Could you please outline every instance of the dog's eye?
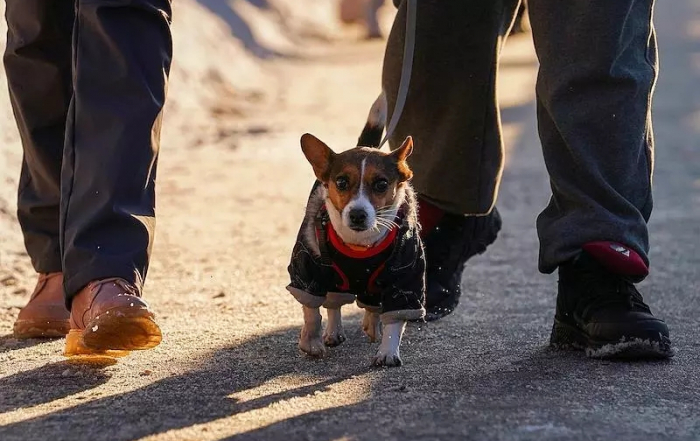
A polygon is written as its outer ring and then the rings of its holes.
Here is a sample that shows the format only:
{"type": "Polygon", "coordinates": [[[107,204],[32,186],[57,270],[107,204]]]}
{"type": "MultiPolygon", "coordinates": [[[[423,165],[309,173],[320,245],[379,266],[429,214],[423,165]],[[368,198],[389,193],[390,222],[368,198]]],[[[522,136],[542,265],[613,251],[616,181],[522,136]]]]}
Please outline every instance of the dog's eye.
{"type": "Polygon", "coordinates": [[[373,190],[377,193],[383,193],[387,191],[389,185],[387,180],[383,179],[379,179],[373,183],[373,190]]]}
{"type": "Polygon", "coordinates": [[[343,191],[347,190],[349,185],[349,182],[347,177],[342,176],[337,178],[335,183],[338,190],[343,191]]]}

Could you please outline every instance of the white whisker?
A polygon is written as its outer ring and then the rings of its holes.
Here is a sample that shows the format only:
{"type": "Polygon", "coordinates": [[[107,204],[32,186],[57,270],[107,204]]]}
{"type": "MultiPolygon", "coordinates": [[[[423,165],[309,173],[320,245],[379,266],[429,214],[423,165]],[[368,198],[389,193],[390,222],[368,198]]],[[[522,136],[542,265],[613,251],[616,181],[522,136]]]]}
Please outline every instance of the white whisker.
{"type": "Polygon", "coordinates": [[[399,224],[393,220],[383,217],[377,217],[376,220],[377,223],[381,223],[381,224],[393,227],[399,227],[399,224]]]}

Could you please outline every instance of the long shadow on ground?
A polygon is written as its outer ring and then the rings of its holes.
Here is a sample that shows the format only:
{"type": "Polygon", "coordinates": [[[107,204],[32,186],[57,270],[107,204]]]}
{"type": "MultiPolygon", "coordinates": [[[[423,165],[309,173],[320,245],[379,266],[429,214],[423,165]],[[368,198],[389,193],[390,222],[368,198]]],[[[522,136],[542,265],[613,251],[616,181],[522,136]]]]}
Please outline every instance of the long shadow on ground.
{"type": "MultiPolygon", "coordinates": [[[[354,344],[348,344],[343,351],[351,362],[341,362],[336,356],[321,362],[300,357],[296,345],[300,328],[293,328],[254,338],[240,345],[218,349],[206,359],[201,368],[185,374],[165,379],[131,392],[95,400],[70,408],[0,428],[0,440],[24,439],[40,433],[43,439],[61,439],[71,433],[94,439],[127,440],[207,422],[220,418],[268,406],[278,401],[322,391],[332,384],[369,371],[367,346],[356,336],[354,344]],[[258,386],[272,379],[286,375],[310,376],[320,380],[311,386],[302,386],[288,391],[238,403],[230,394],[258,386]]],[[[62,362],[19,374],[2,380],[3,397],[0,401],[0,412],[47,402],[97,386],[108,379],[97,372],[79,376],[83,379],[66,382],[62,376],[68,365],[62,362]]]]}
{"type": "MultiPolygon", "coordinates": [[[[549,435],[582,435],[587,430],[580,421],[596,422],[598,430],[637,435],[639,413],[662,429],[669,430],[681,417],[690,418],[698,394],[691,389],[682,394],[664,387],[664,380],[674,363],[630,364],[591,362],[578,353],[559,353],[543,348],[542,339],[525,337],[537,333],[521,319],[543,312],[520,310],[505,315],[514,324],[507,331],[501,322],[493,322],[491,314],[466,314],[434,324],[409,327],[404,347],[404,368],[372,370],[368,362],[373,348],[361,339],[358,331],[350,331],[349,340],[325,360],[315,362],[299,355],[296,346],[299,328],[291,328],[256,337],[238,345],[216,350],[198,369],[148,385],[140,389],[95,400],[0,428],[1,440],[52,439],[130,440],[205,423],[321,392],[350,377],[363,376],[368,380],[366,394],[360,394],[358,403],[310,412],[229,438],[232,439],[288,440],[301,439],[331,440],[346,437],[359,440],[394,439],[418,439],[489,438],[489,434],[529,435],[518,439],[547,439],[549,435]],[[312,377],[313,383],[304,382],[298,387],[240,402],[231,395],[285,376],[312,377]],[[662,423],[662,414],[653,414],[663,402],[676,418],[662,423]],[[623,414],[626,420],[608,417],[623,414]]],[[[22,392],[4,401],[1,410],[29,406],[75,393],[107,381],[97,372],[64,383],[61,372],[65,365],[57,364],[16,375],[9,386],[22,392]],[[36,398],[35,388],[56,391],[48,397],[36,398]]]]}
{"type": "Polygon", "coordinates": [[[46,365],[32,371],[19,373],[2,379],[2,388],[5,392],[0,397],[0,414],[19,408],[32,406],[57,400],[95,387],[106,382],[111,377],[102,369],[116,362],[111,359],[96,360],[89,364],[77,364],[68,360],[46,365]]]}

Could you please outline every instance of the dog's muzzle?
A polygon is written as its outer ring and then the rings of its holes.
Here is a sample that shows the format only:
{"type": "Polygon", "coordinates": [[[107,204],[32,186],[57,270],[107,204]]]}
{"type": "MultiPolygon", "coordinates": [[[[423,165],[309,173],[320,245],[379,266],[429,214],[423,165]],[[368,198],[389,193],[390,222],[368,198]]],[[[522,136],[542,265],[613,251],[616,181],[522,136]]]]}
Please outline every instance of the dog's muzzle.
{"type": "Polygon", "coordinates": [[[348,215],[350,222],[349,226],[352,230],[357,231],[363,231],[367,229],[367,220],[368,216],[365,210],[361,209],[351,209],[348,215]]]}

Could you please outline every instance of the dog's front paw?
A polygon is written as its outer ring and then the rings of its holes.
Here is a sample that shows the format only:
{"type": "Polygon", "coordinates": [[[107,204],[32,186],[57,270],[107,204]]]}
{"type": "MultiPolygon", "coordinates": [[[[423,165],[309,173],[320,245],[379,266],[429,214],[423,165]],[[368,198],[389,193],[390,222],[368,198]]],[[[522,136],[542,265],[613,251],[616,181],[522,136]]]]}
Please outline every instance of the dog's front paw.
{"type": "Polygon", "coordinates": [[[326,349],[321,338],[321,316],[318,308],[314,308],[303,306],[304,318],[304,324],[301,330],[298,346],[300,350],[313,357],[324,357],[326,353],[326,349]]]}
{"type": "Polygon", "coordinates": [[[362,328],[363,332],[369,337],[370,342],[374,342],[378,341],[381,334],[380,329],[380,323],[379,314],[367,311],[366,310],[363,319],[362,328]]]}
{"type": "Polygon", "coordinates": [[[334,309],[330,308],[327,309],[328,317],[328,322],[325,330],[323,334],[323,340],[326,346],[333,347],[339,345],[345,341],[346,337],[342,323],[341,311],[339,307],[334,309]]]}
{"type": "Polygon", "coordinates": [[[323,341],[326,346],[330,347],[334,347],[339,345],[346,340],[346,336],[342,328],[340,329],[335,328],[333,329],[326,329],[323,336],[323,341]]]}
{"type": "Polygon", "coordinates": [[[298,346],[300,350],[301,350],[310,356],[322,358],[326,355],[326,348],[323,341],[320,337],[308,338],[301,336],[298,346]]]}
{"type": "Polygon", "coordinates": [[[385,352],[380,348],[377,352],[373,359],[373,365],[376,366],[397,367],[402,365],[402,361],[398,351],[394,352],[393,351],[385,352]]]}
{"type": "Polygon", "coordinates": [[[399,354],[399,351],[402,335],[405,328],[405,322],[391,322],[386,324],[385,324],[382,337],[382,341],[373,360],[373,364],[376,366],[400,366],[403,364],[399,354]]]}

